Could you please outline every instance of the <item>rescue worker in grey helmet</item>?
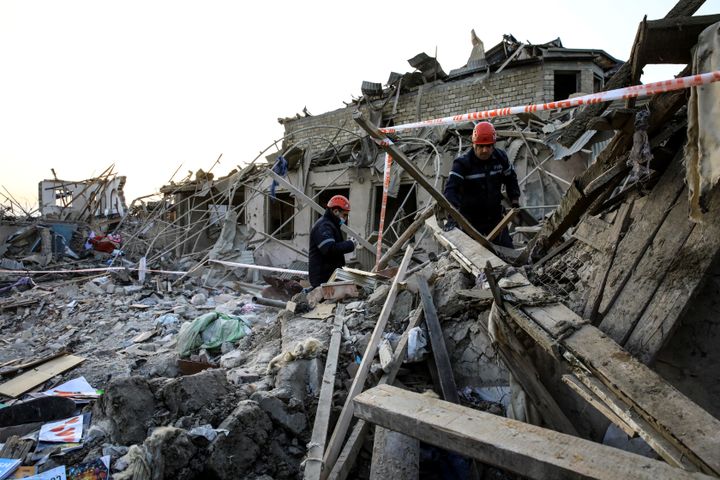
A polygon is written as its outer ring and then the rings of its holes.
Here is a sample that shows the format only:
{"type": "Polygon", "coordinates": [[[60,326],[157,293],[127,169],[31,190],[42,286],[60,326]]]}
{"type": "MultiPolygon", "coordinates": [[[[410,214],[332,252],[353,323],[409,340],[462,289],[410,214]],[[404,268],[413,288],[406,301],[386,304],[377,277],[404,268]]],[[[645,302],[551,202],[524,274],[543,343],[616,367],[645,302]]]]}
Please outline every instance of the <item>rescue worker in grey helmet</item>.
{"type": "Polygon", "coordinates": [[[352,238],[344,240],[341,230],[341,225],[346,224],[350,208],[350,202],[345,196],[335,195],[329,200],[325,213],[314,225],[310,233],[309,258],[309,279],[313,288],[327,282],[335,269],[345,266],[345,254],[353,251],[357,245],[356,240],[352,238]]]}
{"type": "MultiPolygon", "coordinates": [[[[502,194],[502,186],[504,185],[512,207],[519,207],[520,190],[516,174],[504,151],[495,147],[497,135],[494,126],[488,122],[480,122],[474,128],[472,136],[472,148],[454,160],[443,194],[453,206],[458,209],[473,227],[483,235],[487,235],[503,219],[502,194]]],[[[498,245],[513,248],[512,240],[506,227],[492,242],[498,245]]],[[[457,227],[456,222],[450,218],[445,225],[446,231],[457,227]]]]}

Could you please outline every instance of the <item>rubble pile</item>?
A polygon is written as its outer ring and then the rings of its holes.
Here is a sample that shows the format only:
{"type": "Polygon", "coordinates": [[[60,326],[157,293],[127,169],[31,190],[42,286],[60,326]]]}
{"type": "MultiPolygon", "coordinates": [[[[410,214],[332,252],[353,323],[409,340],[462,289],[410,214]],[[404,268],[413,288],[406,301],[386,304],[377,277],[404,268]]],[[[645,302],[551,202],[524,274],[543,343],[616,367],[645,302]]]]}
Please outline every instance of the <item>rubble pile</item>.
{"type": "Polygon", "coordinates": [[[413,137],[383,133],[379,128],[397,126],[383,111],[403,95],[417,95],[418,113],[423,84],[444,85],[465,78],[481,85],[501,72],[547,60],[588,62],[587,68],[616,74],[623,85],[638,82],[642,66],[657,60],[656,43],[668,43],[663,61],[682,61],[695,73],[717,56],[719,16],[693,17],[698,2],[681,0],[666,19],[641,23],[631,60],[619,69],[607,54],[565,49],[559,40],[541,45],[522,44],[509,35],[486,53],[475,33],[469,65],[445,74],[436,59],[420,54],[409,62],[420,71],[393,77],[387,88],[366,81],[353,118],[366,137],[340,125],[323,125],[336,136],[320,149],[302,137],[298,122],[313,122],[312,115],[282,120],[290,132],[281,151],[220,177],[201,170],[127,206],[121,193],[124,179],[107,170],[99,177],[81,182],[42,181],[40,215],[18,214],[15,201],[0,211],[0,478],[112,478],[128,480],[172,479],[519,478],[596,478],[695,479],[720,477],[717,278],[720,267],[720,203],[715,172],[719,161],[712,147],[719,120],[706,112],[704,101],[717,105],[718,83],[688,95],[682,90],[659,93],[642,102],[624,98],[593,119],[575,111],[532,112],[495,119],[499,140],[521,180],[523,207],[510,210],[489,236],[442,221],[459,215],[440,192],[453,158],[467,148],[472,123],[425,127],[413,137]],[[313,289],[307,280],[307,230],[332,194],[353,196],[351,223],[342,227],[360,246],[326,282],[313,289]],[[499,248],[490,237],[510,224],[516,248],[499,248]],[[400,167],[384,171],[386,152],[400,167]],[[688,48],[696,44],[702,55],[691,59],[688,48]],[[390,216],[384,236],[380,213],[390,216]]]}

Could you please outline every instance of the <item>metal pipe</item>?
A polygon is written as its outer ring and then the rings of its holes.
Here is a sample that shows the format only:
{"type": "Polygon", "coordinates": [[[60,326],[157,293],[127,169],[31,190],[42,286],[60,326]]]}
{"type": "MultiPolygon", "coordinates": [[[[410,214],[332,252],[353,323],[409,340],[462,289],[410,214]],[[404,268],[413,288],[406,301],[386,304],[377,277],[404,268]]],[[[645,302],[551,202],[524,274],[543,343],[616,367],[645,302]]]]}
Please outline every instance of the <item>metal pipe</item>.
{"type": "Polygon", "coordinates": [[[260,305],[268,306],[277,308],[282,309],[286,309],[287,302],[255,296],[253,296],[252,299],[253,303],[260,305]]]}

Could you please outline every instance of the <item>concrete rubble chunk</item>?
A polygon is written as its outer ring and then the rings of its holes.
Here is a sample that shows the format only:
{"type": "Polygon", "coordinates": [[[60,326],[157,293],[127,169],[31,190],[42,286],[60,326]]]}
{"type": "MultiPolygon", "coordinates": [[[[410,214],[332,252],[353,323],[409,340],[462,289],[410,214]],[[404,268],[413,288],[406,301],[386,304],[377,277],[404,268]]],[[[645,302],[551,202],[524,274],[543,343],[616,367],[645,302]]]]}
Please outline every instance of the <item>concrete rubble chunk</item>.
{"type": "Polygon", "coordinates": [[[230,431],[228,435],[219,435],[211,444],[207,468],[221,480],[232,480],[244,477],[253,471],[253,465],[262,454],[272,431],[272,423],[268,416],[255,401],[245,400],[240,402],[235,409],[217,428],[230,431]]]}
{"type": "Polygon", "coordinates": [[[251,396],[251,400],[257,402],[262,409],[276,422],[291,432],[297,435],[304,431],[308,424],[306,415],[300,412],[293,413],[289,412],[289,408],[281,399],[276,396],[276,390],[269,392],[256,392],[251,396]]]}
{"type": "Polygon", "coordinates": [[[135,443],[141,443],[147,435],[147,423],[151,418],[154,410],[155,400],[147,380],[141,377],[134,376],[116,379],[110,382],[104,394],[97,402],[94,407],[94,421],[105,425],[110,439],[115,443],[122,445],[129,445],[135,443]]]}
{"type": "Polygon", "coordinates": [[[160,389],[159,396],[173,415],[186,415],[194,413],[206,406],[212,404],[220,398],[229,393],[229,386],[224,371],[219,369],[208,369],[194,375],[184,376],[171,380],[160,389]]]}

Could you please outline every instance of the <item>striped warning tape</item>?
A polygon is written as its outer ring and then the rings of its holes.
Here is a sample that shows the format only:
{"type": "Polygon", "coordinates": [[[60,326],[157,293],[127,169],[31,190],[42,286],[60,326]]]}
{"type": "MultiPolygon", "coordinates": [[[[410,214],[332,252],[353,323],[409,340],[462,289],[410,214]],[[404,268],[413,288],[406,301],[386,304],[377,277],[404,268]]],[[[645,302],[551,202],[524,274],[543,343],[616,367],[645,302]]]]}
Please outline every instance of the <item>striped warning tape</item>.
{"type": "Polygon", "coordinates": [[[589,105],[623,99],[640,98],[676,90],[709,84],[720,80],[720,70],[711,72],[650,83],[643,85],[636,85],[553,102],[531,105],[508,107],[475,112],[416,122],[380,129],[384,133],[395,133],[405,130],[430,126],[447,125],[477,120],[487,120],[492,118],[508,116],[517,114],[576,107],[584,105],[589,105]]]}

